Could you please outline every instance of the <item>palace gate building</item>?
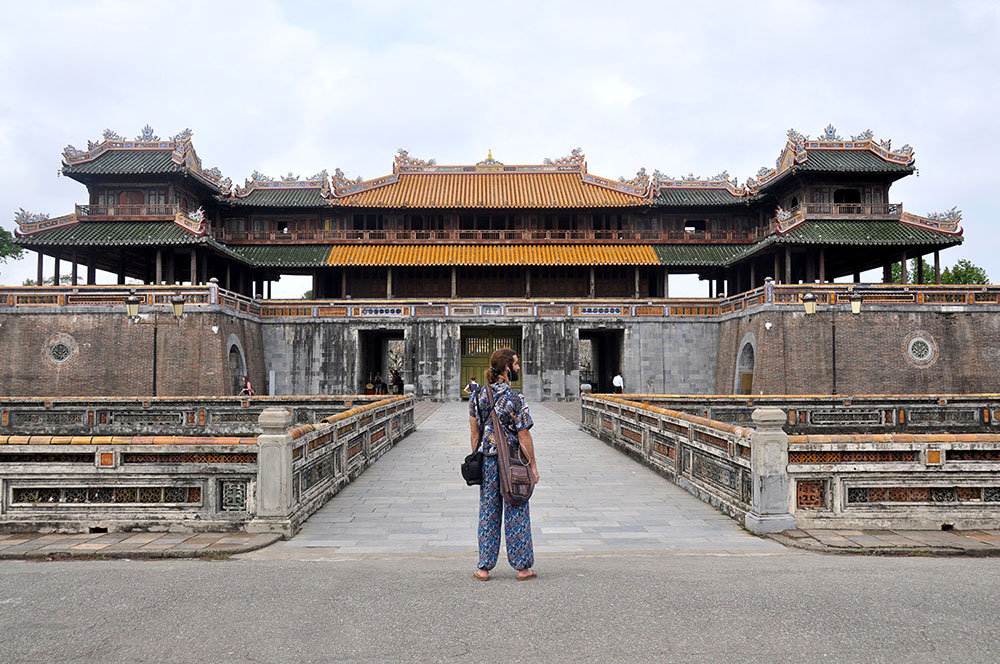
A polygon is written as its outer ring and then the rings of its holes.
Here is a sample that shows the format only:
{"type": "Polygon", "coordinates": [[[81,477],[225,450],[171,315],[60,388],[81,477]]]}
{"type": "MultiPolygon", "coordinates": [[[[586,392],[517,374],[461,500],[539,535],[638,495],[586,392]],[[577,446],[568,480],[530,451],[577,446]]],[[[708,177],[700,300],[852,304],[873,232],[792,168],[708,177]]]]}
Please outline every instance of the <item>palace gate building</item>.
{"type": "MultiPolygon", "coordinates": [[[[533,164],[510,165],[492,157],[467,165],[442,165],[398,151],[389,173],[372,179],[350,179],[341,172],[271,178],[255,171],[241,188],[201,163],[189,129],[163,141],[148,126],[132,141],[110,131],[83,151],[67,145],[61,172],[86,186],[85,202],[61,217],[19,212],[16,243],[38,253],[38,283],[47,278],[41,257],[53,257],[56,277],[69,275],[69,287],[4,290],[0,297],[0,339],[26,351],[0,373],[0,394],[230,394],[242,373],[275,395],[365,392],[376,373],[398,372],[424,398],[455,399],[470,375],[481,375],[491,350],[509,344],[522,356],[522,389],[533,399],[575,399],[582,381],[607,392],[613,374],[622,370],[627,391],[668,393],[860,391],[887,392],[923,391],[928,372],[904,363],[867,384],[863,366],[841,369],[841,385],[836,385],[837,359],[816,374],[795,369],[796,334],[808,334],[797,302],[809,290],[834,311],[852,295],[832,280],[882,267],[885,282],[891,281],[891,265],[917,258],[921,283],[925,256],[940,280],[939,250],[963,242],[958,211],[918,216],[891,199],[892,183],[915,172],[914,151],[875,140],[870,130],[845,140],[831,125],[815,140],[790,130],[775,164],[741,184],[725,172],[709,178],[640,172],[630,179],[593,175],[581,150],[533,164]],[[312,277],[311,295],[301,301],[273,300],[270,283],[292,273],[312,277]],[[670,298],[670,275],[695,274],[707,283],[704,300],[670,298]],[[141,298],[145,320],[131,322],[122,313],[129,283],[141,298]],[[178,293],[186,297],[186,316],[171,321],[164,306],[178,293]],[[118,286],[96,286],[97,269],[117,274],[118,286]],[[776,308],[774,320],[755,321],[751,308],[776,308]],[[766,338],[775,324],[782,333],[781,354],[766,338]]],[[[898,287],[858,284],[868,314],[911,301],[898,287]]],[[[865,330],[849,314],[839,327],[822,323],[834,346],[860,343],[850,334],[880,336],[875,327],[865,330]]],[[[941,387],[963,392],[981,387],[981,376],[968,374],[941,387]]],[[[957,305],[959,301],[913,295],[913,305],[957,305]]],[[[924,341],[946,355],[949,345],[935,337],[924,341]]],[[[903,336],[937,324],[929,321],[900,331],[903,336]]],[[[943,314],[924,307],[919,316],[943,314]]],[[[983,297],[971,304],[998,304],[983,297]]]]}

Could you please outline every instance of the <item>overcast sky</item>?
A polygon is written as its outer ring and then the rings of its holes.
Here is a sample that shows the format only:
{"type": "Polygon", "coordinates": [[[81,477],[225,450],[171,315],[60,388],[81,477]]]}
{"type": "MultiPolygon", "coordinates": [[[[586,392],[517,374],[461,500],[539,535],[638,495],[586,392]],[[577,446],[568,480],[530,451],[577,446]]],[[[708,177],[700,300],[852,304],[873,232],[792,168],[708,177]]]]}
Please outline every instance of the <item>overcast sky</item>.
{"type": "MultiPolygon", "coordinates": [[[[1000,280],[996,202],[1000,51],[1000,2],[832,1],[711,2],[381,2],[153,1],[57,2],[0,0],[4,18],[0,25],[0,224],[12,231],[17,208],[59,216],[87,199],[84,186],[58,175],[64,145],[83,147],[108,127],[131,139],[149,122],[164,139],[190,126],[199,157],[240,184],[256,169],[273,176],[342,168],[350,177],[388,174],[396,148],[443,163],[475,163],[490,150],[504,163],[534,163],[583,147],[591,173],[631,177],[640,166],[670,174],[712,175],[725,169],[742,181],[776,159],[790,127],[815,137],[830,122],[846,137],[871,127],[876,137],[914,146],[919,174],[894,184],[890,198],[918,215],[958,206],[963,212],[966,243],[941,254],[945,266],[965,257],[986,268],[994,282],[1000,280]]],[[[34,277],[35,253],[0,266],[0,284],[17,284],[34,277]]],[[[286,279],[275,295],[299,296],[302,283],[286,279]]]]}

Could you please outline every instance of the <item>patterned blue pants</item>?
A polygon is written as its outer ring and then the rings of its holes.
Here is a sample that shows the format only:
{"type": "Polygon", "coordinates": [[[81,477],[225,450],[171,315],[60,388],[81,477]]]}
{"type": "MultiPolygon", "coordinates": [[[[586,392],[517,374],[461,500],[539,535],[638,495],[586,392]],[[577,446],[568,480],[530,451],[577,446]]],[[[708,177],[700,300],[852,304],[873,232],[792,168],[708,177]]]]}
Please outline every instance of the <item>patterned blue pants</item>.
{"type": "Polygon", "coordinates": [[[492,570],[496,565],[499,553],[501,518],[503,521],[508,561],[514,569],[523,570],[532,567],[534,563],[529,510],[529,504],[518,507],[511,506],[502,500],[499,483],[497,456],[485,456],[483,460],[483,482],[481,486],[478,534],[479,554],[478,569],[492,570]]]}

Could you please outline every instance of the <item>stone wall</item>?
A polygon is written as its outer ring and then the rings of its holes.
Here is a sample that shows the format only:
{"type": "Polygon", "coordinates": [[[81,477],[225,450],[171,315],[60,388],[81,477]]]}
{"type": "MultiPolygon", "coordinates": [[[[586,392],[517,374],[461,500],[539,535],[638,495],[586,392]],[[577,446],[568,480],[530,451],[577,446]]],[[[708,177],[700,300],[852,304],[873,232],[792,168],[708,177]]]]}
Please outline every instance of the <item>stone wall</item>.
{"type": "MultiPolygon", "coordinates": [[[[124,314],[123,307],[112,310],[95,307],[75,309],[71,312],[8,310],[0,309],[0,348],[5,349],[4,362],[0,363],[0,396],[147,396],[153,394],[153,315],[145,315],[139,323],[133,323],[124,314]]],[[[259,389],[265,385],[260,325],[252,318],[215,311],[188,312],[179,321],[166,312],[160,312],[156,326],[157,348],[157,396],[186,395],[228,395],[233,394],[228,366],[229,343],[234,337],[243,349],[250,379],[259,389]]]]}
{"type": "Polygon", "coordinates": [[[764,307],[747,314],[733,316],[720,323],[718,350],[718,373],[713,392],[720,394],[733,393],[737,360],[744,343],[754,343],[756,362],[753,387],[754,394],[930,394],[995,393],[1000,387],[996,369],[1000,355],[1000,311],[978,307],[974,310],[959,306],[924,307],[918,310],[883,306],[866,307],[858,316],[846,310],[820,310],[812,317],[788,308],[764,307]],[[915,339],[924,339],[929,355],[922,359],[912,357],[908,348],[915,339]]]}
{"type": "MultiPolygon", "coordinates": [[[[273,372],[275,394],[348,394],[357,392],[360,384],[359,331],[401,331],[406,345],[404,379],[414,385],[417,398],[440,400],[455,399],[460,392],[461,332],[463,326],[483,327],[481,318],[455,321],[424,320],[389,324],[315,321],[267,322],[262,327],[266,372],[273,372]]],[[[601,323],[601,328],[623,330],[624,340],[623,375],[627,385],[640,383],[645,391],[676,394],[704,394],[712,391],[716,374],[715,351],[718,326],[716,322],[682,320],[674,321],[601,323]]],[[[521,362],[523,374],[523,391],[530,400],[577,400],[579,384],[579,330],[595,328],[595,323],[570,319],[545,321],[504,318],[501,326],[522,328],[521,362]]]]}

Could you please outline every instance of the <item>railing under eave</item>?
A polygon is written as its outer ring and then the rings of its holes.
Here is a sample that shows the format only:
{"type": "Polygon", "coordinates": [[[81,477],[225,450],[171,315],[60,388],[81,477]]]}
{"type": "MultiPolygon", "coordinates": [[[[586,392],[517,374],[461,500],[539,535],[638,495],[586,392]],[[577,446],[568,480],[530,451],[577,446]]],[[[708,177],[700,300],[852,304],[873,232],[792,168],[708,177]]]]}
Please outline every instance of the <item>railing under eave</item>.
{"type": "Polygon", "coordinates": [[[76,205],[76,216],[80,218],[95,219],[113,218],[122,219],[173,218],[180,208],[176,205],[147,205],[76,205]]]}
{"type": "Polygon", "coordinates": [[[499,231],[443,230],[426,231],[414,230],[292,230],[288,232],[276,231],[240,231],[217,229],[212,234],[220,241],[232,244],[250,244],[254,243],[281,244],[340,242],[358,241],[380,243],[412,242],[416,243],[445,244],[465,242],[520,243],[578,243],[601,242],[630,243],[751,243],[759,235],[752,230],[728,230],[693,231],[673,230],[614,231],[592,230],[503,230],[499,231]]]}

